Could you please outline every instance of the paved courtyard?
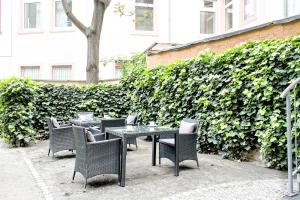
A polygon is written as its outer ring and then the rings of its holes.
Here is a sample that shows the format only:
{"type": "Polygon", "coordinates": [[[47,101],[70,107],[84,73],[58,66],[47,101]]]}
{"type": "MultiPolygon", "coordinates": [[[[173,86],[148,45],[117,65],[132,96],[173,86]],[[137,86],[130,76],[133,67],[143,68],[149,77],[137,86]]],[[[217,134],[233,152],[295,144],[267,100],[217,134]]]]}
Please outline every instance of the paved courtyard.
{"type": "Polygon", "coordinates": [[[138,140],[139,148],[137,152],[132,145],[127,157],[127,172],[126,187],[123,188],[117,185],[117,176],[113,175],[102,175],[89,179],[87,189],[84,189],[84,179],[78,172],[73,183],[71,180],[74,166],[75,156],[68,152],[64,152],[58,153],[56,158],[47,157],[48,145],[48,141],[41,141],[36,144],[26,148],[10,149],[0,140],[0,156],[1,160],[0,169],[0,199],[10,200],[19,199],[44,199],[48,200],[53,199],[57,200],[62,199],[133,199],[197,199],[232,200],[236,199],[247,200],[253,200],[280,199],[286,191],[286,172],[264,168],[262,164],[258,162],[240,162],[224,160],[218,155],[214,155],[198,154],[200,168],[197,169],[195,161],[186,161],[180,164],[180,176],[176,178],[173,174],[174,170],[173,164],[164,158],[162,161],[162,166],[151,166],[151,143],[142,140],[138,140]]]}

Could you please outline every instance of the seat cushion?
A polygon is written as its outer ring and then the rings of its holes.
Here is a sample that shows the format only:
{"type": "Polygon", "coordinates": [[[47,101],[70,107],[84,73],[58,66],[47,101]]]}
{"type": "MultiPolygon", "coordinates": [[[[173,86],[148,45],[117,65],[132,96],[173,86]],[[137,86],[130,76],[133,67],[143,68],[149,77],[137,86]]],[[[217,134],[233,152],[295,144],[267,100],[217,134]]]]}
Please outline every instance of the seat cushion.
{"type": "Polygon", "coordinates": [[[94,136],[91,131],[86,131],[86,134],[87,142],[96,142],[96,140],[94,136]]]}
{"type": "Polygon", "coordinates": [[[134,115],[129,115],[126,120],[126,123],[129,124],[135,124],[136,118],[138,116],[134,115]]]}
{"type": "Polygon", "coordinates": [[[190,123],[185,121],[181,121],[179,131],[179,133],[184,133],[182,134],[187,133],[193,133],[195,129],[196,124],[194,123],[190,123]]]}
{"type": "Polygon", "coordinates": [[[78,116],[79,120],[84,121],[92,121],[93,119],[93,114],[91,113],[87,114],[78,114],[78,116]]]}
{"type": "Polygon", "coordinates": [[[159,143],[166,144],[166,145],[175,146],[175,142],[174,139],[159,139],[159,143]]]}
{"type": "Polygon", "coordinates": [[[56,119],[57,118],[51,117],[51,121],[54,128],[60,128],[60,125],[56,119]]]}

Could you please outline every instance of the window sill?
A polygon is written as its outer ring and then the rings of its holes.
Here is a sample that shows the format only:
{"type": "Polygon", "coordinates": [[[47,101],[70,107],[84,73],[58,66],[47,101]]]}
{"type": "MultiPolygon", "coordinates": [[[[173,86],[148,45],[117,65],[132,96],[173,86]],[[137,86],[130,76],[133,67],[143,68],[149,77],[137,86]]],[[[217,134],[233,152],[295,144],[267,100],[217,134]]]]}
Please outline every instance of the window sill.
{"type": "Polygon", "coordinates": [[[52,33],[69,32],[75,32],[76,31],[75,27],[53,27],[48,31],[52,33]]]}
{"type": "Polygon", "coordinates": [[[160,35],[155,31],[134,31],[130,34],[132,35],[139,36],[155,36],[155,37],[160,35]]]}
{"type": "Polygon", "coordinates": [[[41,29],[23,29],[19,31],[18,34],[41,34],[45,32],[41,29]]]}

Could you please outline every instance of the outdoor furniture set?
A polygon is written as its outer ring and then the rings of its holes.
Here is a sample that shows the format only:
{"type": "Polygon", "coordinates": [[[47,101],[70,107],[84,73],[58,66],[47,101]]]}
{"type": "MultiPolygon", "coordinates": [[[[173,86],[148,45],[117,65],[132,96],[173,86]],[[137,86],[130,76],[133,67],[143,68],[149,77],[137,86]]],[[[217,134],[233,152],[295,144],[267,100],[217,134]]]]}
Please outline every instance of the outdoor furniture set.
{"type": "Polygon", "coordinates": [[[159,164],[161,164],[161,158],[167,158],[175,164],[174,176],[179,176],[179,162],[186,160],[195,160],[199,168],[196,147],[196,140],[198,125],[197,121],[190,119],[182,119],[179,129],[152,125],[154,126],[137,125],[138,115],[129,115],[127,119],[123,118],[108,119],[104,118],[94,118],[93,113],[81,112],[76,115],[77,119],[71,120],[72,125],[59,125],[56,119],[52,117],[47,120],[49,131],[50,140],[48,156],[50,152],[55,153],[64,150],[76,150],[76,155],[73,181],[77,172],[81,173],[85,179],[85,188],[87,184],[87,179],[100,174],[117,174],[120,186],[125,187],[126,167],[127,144],[135,144],[137,149],[137,143],[136,138],[143,136],[152,136],[152,165],[156,166],[156,143],[159,142],[159,164]],[[80,115],[86,115],[83,117],[80,115]]]}

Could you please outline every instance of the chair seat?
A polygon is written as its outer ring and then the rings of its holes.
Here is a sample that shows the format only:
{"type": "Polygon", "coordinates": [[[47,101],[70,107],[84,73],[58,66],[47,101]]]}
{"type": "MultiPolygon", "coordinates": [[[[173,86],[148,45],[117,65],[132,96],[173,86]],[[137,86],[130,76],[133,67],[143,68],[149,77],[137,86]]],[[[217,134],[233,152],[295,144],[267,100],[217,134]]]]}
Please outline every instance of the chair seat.
{"type": "Polygon", "coordinates": [[[174,139],[159,139],[159,143],[161,143],[175,147],[175,143],[174,139]]]}

